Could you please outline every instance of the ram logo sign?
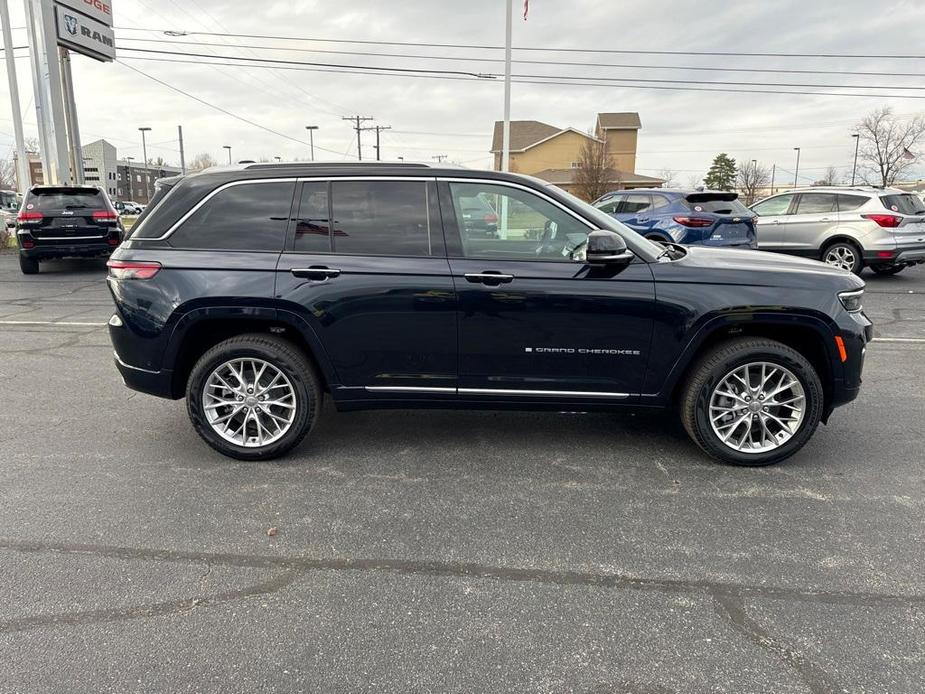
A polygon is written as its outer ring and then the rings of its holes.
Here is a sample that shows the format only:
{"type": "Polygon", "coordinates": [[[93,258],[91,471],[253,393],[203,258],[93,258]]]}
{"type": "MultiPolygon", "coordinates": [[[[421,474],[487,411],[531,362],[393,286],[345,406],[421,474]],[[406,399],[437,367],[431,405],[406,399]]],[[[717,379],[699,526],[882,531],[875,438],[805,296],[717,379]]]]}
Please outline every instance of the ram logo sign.
{"type": "Polygon", "coordinates": [[[113,30],[108,26],[89,17],[56,4],[55,10],[58,44],[77,52],[100,61],[108,62],[115,59],[115,40],[113,30]]]}

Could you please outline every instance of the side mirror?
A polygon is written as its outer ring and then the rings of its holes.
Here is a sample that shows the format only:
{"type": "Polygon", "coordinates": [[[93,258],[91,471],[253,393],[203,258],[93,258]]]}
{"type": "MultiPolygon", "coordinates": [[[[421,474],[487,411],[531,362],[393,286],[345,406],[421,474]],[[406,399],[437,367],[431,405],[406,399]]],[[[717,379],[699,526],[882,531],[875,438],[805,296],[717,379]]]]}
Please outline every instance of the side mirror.
{"type": "Polygon", "coordinates": [[[590,265],[625,265],[632,261],[634,254],[628,250],[625,242],[619,234],[608,230],[594,230],[588,236],[585,257],[585,262],[590,265]]]}

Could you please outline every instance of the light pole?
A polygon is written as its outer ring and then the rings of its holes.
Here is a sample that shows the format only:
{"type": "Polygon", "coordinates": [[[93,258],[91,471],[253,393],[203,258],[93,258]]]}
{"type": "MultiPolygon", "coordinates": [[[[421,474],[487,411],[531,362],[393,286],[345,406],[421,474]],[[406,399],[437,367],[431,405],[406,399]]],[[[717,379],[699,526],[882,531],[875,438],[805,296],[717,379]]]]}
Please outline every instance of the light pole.
{"type": "Polygon", "coordinates": [[[129,193],[128,197],[129,201],[134,202],[134,196],[132,176],[132,162],[134,159],[134,157],[126,157],[127,165],[128,191],[129,193]]]}
{"type": "Polygon", "coordinates": [[[281,162],[281,157],[279,156],[275,156],[274,158],[278,164],[279,163],[281,162]]]}
{"type": "Polygon", "coordinates": [[[856,173],[858,156],[859,144],[859,134],[854,134],[850,136],[856,140],[856,145],[854,157],[854,161],[852,173],[851,184],[853,187],[855,184],[856,173]]]}
{"type": "Polygon", "coordinates": [[[146,153],[146,146],[145,133],[152,130],[150,127],[140,127],[138,128],[141,133],[143,150],[144,172],[144,184],[145,200],[146,204],[150,200],[149,187],[148,164],[147,166],[148,159],[146,153]]]}
{"type": "Polygon", "coordinates": [[[796,158],[796,163],[794,177],[794,187],[796,188],[798,185],[798,175],[800,158],[800,154],[801,148],[796,146],[794,149],[797,153],[796,158]]]}
{"type": "Polygon", "coordinates": [[[307,125],[305,129],[309,131],[310,142],[311,162],[315,160],[313,140],[313,132],[320,127],[316,125],[307,125]]]}
{"type": "Polygon", "coordinates": [[[231,150],[232,150],[231,146],[225,145],[222,147],[227,150],[228,158],[228,163],[230,164],[232,163],[232,159],[231,150]]]}

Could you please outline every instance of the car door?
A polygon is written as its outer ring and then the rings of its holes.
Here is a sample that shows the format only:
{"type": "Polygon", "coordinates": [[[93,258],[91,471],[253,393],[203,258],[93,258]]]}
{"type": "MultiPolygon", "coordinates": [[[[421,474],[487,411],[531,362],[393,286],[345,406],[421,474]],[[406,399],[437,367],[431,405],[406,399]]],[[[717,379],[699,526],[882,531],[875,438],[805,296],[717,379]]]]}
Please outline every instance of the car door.
{"type": "Polygon", "coordinates": [[[278,265],[276,294],[284,309],[301,317],[320,342],[336,374],[338,388],[334,396],[343,399],[386,399],[402,392],[404,397],[455,396],[457,373],[456,299],[446,256],[434,179],[349,177],[326,180],[303,180],[287,246],[278,265]]]}
{"type": "Polygon", "coordinates": [[[793,210],[782,223],[785,249],[791,253],[816,257],[829,233],[837,227],[837,196],[832,193],[800,193],[795,202],[793,210]]]}
{"type": "Polygon", "coordinates": [[[548,398],[584,400],[619,400],[640,393],[650,348],[654,286],[650,268],[640,260],[616,269],[602,270],[571,260],[570,251],[584,242],[593,226],[551,197],[520,184],[450,178],[440,183],[441,206],[447,238],[449,260],[458,299],[459,396],[478,401],[491,400],[541,401],[548,398]],[[469,198],[478,197],[490,202],[493,208],[508,212],[498,223],[505,229],[500,239],[486,239],[468,235],[459,220],[469,198]],[[529,238],[529,229],[545,228],[543,239],[529,238]]]}
{"type": "Polygon", "coordinates": [[[759,250],[780,251],[786,250],[786,240],[785,236],[786,224],[786,219],[795,199],[793,194],[788,193],[768,198],[752,206],[751,210],[758,215],[756,222],[757,240],[759,250]]]}

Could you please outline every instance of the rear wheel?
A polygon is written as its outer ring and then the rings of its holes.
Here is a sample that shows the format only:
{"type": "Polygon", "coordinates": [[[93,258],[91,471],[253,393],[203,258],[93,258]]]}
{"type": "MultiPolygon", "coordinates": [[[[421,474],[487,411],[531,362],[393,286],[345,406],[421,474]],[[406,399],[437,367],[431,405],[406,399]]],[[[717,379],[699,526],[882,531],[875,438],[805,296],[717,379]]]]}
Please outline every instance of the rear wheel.
{"type": "Polygon", "coordinates": [[[22,273],[28,275],[39,273],[39,263],[37,259],[27,257],[21,254],[19,256],[19,262],[22,273]]]}
{"type": "Polygon", "coordinates": [[[903,270],[906,267],[902,265],[875,265],[869,267],[873,272],[879,275],[884,275],[884,276],[897,274],[903,270]]]}
{"type": "Polygon", "coordinates": [[[827,264],[852,272],[859,275],[863,267],[862,256],[860,249],[853,243],[845,241],[840,241],[829,245],[825,248],[822,254],[822,260],[827,264]]]}
{"type": "Polygon", "coordinates": [[[322,400],[320,381],[314,369],[299,349],[287,341],[271,335],[249,334],[225,340],[207,351],[194,366],[187,385],[187,408],[192,423],[198,434],[213,448],[224,455],[243,460],[266,460],[280,456],[299,444],[311,430],[317,419],[322,400]]]}
{"type": "Polygon", "coordinates": [[[681,399],[682,423],[691,437],[706,453],[724,462],[742,466],[760,466],[776,463],[794,454],[807,442],[817,427],[823,410],[823,392],[820,380],[812,365],[798,352],[776,341],[760,338],[740,338],[720,344],[701,358],[691,371],[681,399]]]}

